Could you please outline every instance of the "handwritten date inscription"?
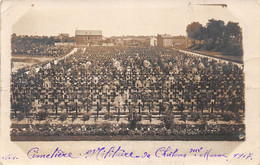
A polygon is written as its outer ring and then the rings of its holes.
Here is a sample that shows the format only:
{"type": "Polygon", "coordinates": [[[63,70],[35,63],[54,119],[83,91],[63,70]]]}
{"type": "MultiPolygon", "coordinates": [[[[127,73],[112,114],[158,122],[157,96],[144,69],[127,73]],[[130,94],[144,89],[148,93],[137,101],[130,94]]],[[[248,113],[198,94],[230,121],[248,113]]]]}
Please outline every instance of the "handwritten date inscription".
{"type": "MultiPolygon", "coordinates": [[[[197,148],[191,148],[187,151],[182,151],[178,148],[174,148],[170,146],[166,147],[161,147],[153,151],[148,152],[148,151],[136,153],[132,151],[126,151],[123,147],[119,146],[114,146],[112,147],[99,147],[95,149],[86,150],[85,152],[81,152],[73,153],[69,151],[65,151],[58,147],[56,147],[53,151],[49,153],[45,153],[41,151],[39,147],[34,147],[28,150],[27,155],[27,159],[54,159],[67,158],[72,159],[85,158],[94,158],[98,160],[103,159],[114,158],[119,157],[123,158],[144,159],[156,158],[160,159],[168,157],[182,159],[189,157],[197,157],[198,159],[202,159],[207,160],[215,158],[216,159],[221,159],[225,161],[231,161],[232,159],[249,160],[253,160],[253,153],[235,153],[229,156],[224,153],[218,153],[211,149],[207,149],[203,147],[197,148]]],[[[2,156],[2,160],[16,160],[20,157],[15,154],[6,154],[8,155],[2,156]]]]}

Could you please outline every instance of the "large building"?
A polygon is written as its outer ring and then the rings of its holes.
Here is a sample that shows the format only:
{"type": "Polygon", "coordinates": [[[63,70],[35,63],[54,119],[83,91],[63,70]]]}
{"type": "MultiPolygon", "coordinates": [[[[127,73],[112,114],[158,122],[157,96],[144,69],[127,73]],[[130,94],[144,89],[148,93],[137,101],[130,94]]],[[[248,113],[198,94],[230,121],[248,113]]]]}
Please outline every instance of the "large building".
{"type": "Polygon", "coordinates": [[[157,37],[157,46],[164,47],[172,47],[173,45],[173,36],[172,36],[168,34],[158,34],[157,37]]]}
{"type": "Polygon", "coordinates": [[[100,30],[76,30],[75,33],[75,39],[77,44],[82,45],[82,44],[85,45],[101,45],[102,37],[102,31],[100,30]]]}
{"type": "Polygon", "coordinates": [[[185,36],[180,36],[182,35],[178,36],[174,36],[172,37],[173,43],[173,47],[176,48],[181,49],[189,47],[188,46],[188,38],[185,36]]]}

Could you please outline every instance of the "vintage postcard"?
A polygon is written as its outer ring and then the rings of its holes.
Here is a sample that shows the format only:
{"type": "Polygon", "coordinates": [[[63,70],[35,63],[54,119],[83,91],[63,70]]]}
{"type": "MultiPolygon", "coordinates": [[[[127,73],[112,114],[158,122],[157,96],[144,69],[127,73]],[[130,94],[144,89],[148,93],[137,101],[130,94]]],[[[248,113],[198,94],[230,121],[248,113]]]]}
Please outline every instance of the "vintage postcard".
{"type": "Polygon", "coordinates": [[[24,1],[6,0],[1,2],[1,156],[1,164],[46,164],[72,164],[76,163],[103,164],[192,164],[259,164],[259,132],[260,128],[259,117],[259,45],[259,2],[251,0],[247,1],[137,1],[118,1],[114,0],[102,1],[24,1]]]}

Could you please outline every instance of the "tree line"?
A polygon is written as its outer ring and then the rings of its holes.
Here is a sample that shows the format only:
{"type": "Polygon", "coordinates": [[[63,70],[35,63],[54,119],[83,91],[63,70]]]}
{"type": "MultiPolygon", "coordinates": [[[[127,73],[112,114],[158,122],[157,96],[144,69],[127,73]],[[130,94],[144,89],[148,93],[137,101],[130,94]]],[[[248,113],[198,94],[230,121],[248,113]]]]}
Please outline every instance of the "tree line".
{"type": "Polygon", "coordinates": [[[198,22],[193,22],[186,27],[186,31],[189,38],[193,39],[193,45],[190,47],[193,49],[205,50],[210,51],[216,51],[223,52],[223,54],[233,55],[240,56],[242,55],[242,31],[239,25],[239,23],[229,21],[226,25],[225,22],[221,20],[210,19],[205,26],[198,22]]]}
{"type": "Polygon", "coordinates": [[[58,36],[40,36],[34,35],[36,36],[30,35],[32,36],[24,35],[16,35],[14,32],[11,36],[11,42],[13,47],[14,44],[18,45],[17,44],[27,45],[33,44],[42,45],[54,45],[56,41],[57,42],[75,42],[75,37],[69,37],[62,39],[58,36]]]}

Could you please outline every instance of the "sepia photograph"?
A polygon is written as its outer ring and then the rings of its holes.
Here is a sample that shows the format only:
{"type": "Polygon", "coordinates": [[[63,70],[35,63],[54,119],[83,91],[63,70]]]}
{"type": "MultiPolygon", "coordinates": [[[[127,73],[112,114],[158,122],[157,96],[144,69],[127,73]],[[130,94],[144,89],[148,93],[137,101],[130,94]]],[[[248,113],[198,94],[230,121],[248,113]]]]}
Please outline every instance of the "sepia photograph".
{"type": "Polygon", "coordinates": [[[107,7],[100,7],[98,2],[91,5],[75,5],[57,8],[46,5],[31,4],[29,10],[25,12],[13,26],[10,38],[11,43],[10,106],[10,137],[12,141],[113,141],[118,140],[151,141],[172,141],[176,140],[185,141],[242,141],[246,140],[245,127],[245,88],[243,52],[243,30],[240,23],[223,4],[209,5],[187,3],[185,10],[181,8],[172,6],[158,6],[150,5],[137,7],[132,5],[117,8],[112,5],[107,7]]]}
{"type": "Polygon", "coordinates": [[[259,165],[260,141],[260,117],[260,46],[260,0],[254,0],[102,0],[0,0],[1,19],[0,24],[1,49],[0,68],[0,165],[15,164],[59,164],[132,165],[136,164],[149,165],[167,164],[172,165],[187,165],[218,164],[242,165],[246,164],[259,165]]]}

